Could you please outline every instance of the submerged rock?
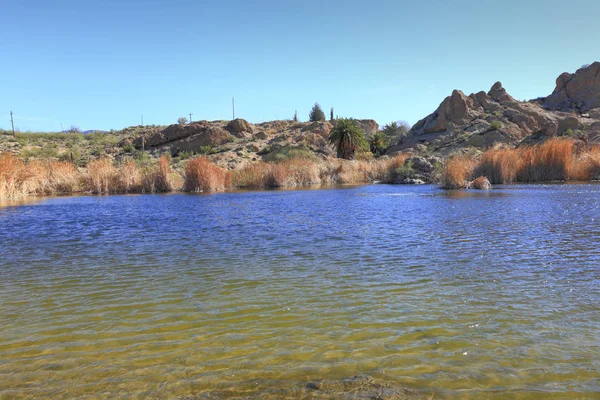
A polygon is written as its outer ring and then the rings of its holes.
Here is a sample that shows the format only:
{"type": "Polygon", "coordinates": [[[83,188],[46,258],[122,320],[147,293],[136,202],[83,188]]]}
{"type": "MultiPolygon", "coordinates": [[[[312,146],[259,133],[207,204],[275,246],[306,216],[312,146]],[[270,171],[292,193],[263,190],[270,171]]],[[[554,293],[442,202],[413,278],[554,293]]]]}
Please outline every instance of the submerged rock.
{"type": "Polygon", "coordinates": [[[483,176],[481,176],[468,183],[467,188],[468,189],[489,190],[493,187],[487,177],[483,176]]]}
{"type": "Polygon", "coordinates": [[[226,390],[205,392],[197,396],[189,396],[181,397],[180,400],[215,400],[229,398],[234,398],[239,400],[282,399],[290,400],[295,399],[319,399],[342,400],[420,400],[432,397],[427,397],[393,382],[379,380],[363,375],[337,380],[323,380],[302,385],[296,385],[289,387],[287,383],[282,381],[271,382],[259,380],[249,382],[250,389],[237,391],[233,390],[226,390]]]}

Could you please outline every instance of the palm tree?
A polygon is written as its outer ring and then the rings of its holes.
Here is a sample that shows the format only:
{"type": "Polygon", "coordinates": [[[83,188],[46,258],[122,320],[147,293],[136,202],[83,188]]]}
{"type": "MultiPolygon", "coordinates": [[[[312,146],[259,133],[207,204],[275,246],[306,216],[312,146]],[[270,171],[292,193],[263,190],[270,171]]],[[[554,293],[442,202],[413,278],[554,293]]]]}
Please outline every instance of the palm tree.
{"type": "Polygon", "coordinates": [[[336,147],[338,158],[353,159],[356,151],[365,149],[367,145],[364,132],[353,119],[337,119],[334,128],[330,131],[329,142],[336,147]]]}
{"type": "Polygon", "coordinates": [[[370,150],[373,154],[377,155],[381,155],[385,150],[387,146],[388,140],[388,136],[381,132],[376,132],[368,139],[370,150]]]}

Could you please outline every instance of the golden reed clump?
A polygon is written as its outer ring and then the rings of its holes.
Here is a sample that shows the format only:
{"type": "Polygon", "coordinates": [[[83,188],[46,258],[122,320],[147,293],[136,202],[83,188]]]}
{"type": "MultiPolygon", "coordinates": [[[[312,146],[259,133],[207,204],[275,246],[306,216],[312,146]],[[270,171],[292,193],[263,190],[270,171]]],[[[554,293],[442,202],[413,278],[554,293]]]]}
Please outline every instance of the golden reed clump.
{"type": "Polygon", "coordinates": [[[231,186],[231,172],[221,168],[209,161],[207,157],[202,156],[188,160],[185,165],[185,170],[184,191],[189,192],[198,192],[223,191],[231,186]]]}
{"type": "Polygon", "coordinates": [[[593,146],[583,149],[578,149],[577,142],[571,139],[552,138],[539,145],[527,146],[515,149],[506,148],[500,149],[491,149],[482,154],[478,159],[466,156],[455,157],[448,160],[441,187],[453,189],[466,187],[468,182],[476,176],[486,177],[493,184],[502,184],[518,182],[570,181],[586,181],[600,178],[600,146],[593,146]]]}
{"type": "Polygon", "coordinates": [[[105,158],[93,160],[89,162],[86,169],[79,169],[71,163],[58,161],[36,160],[26,163],[9,154],[0,154],[0,199],[15,199],[27,196],[62,195],[80,193],[103,194],[136,193],[148,193],[169,192],[174,190],[183,183],[177,182],[177,175],[170,169],[168,157],[162,156],[156,163],[140,167],[130,160],[116,166],[112,160],[105,158]]]}

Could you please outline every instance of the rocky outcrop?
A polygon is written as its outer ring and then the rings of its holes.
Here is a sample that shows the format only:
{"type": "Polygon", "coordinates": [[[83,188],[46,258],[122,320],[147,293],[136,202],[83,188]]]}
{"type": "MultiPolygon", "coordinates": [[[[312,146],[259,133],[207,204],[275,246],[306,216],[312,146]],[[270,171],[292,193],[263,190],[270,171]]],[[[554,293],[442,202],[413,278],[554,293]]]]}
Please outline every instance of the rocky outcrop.
{"type": "Polygon", "coordinates": [[[200,121],[185,125],[176,124],[168,126],[162,131],[149,135],[136,138],[133,143],[136,148],[144,148],[148,149],[167,146],[166,150],[170,150],[173,155],[181,151],[199,151],[200,147],[207,146],[219,146],[232,140],[232,135],[227,131],[221,127],[212,125],[205,121],[200,121]]]}
{"type": "Polygon", "coordinates": [[[237,118],[228,123],[225,129],[237,137],[241,137],[241,138],[250,136],[254,132],[251,126],[246,120],[237,118]]]}
{"type": "Polygon", "coordinates": [[[446,97],[434,112],[415,124],[401,143],[388,150],[387,155],[409,148],[425,145],[430,152],[451,153],[461,148],[472,147],[485,148],[501,143],[516,145],[532,136],[543,137],[570,135],[577,132],[591,140],[600,139],[600,111],[600,61],[591,65],[580,69],[574,74],[562,74],[557,80],[557,85],[552,95],[546,98],[527,102],[517,101],[507,93],[501,82],[496,82],[487,93],[482,91],[467,96],[459,90],[454,90],[450,96],[446,97]]]}
{"type": "Polygon", "coordinates": [[[566,111],[575,110],[579,112],[586,112],[592,109],[600,108],[600,62],[595,62],[592,64],[581,68],[574,73],[564,73],[559,76],[556,81],[556,87],[551,95],[544,99],[543,105],[548,109],[566,111]]]}
{"type": "Polygon", "coordinates": [[[367,136],[369,136],[379,131],[379,127],[378,123],[374,120],[370,119],[359,119],[361,120],[356,120],[357,123],[367,136]]]}

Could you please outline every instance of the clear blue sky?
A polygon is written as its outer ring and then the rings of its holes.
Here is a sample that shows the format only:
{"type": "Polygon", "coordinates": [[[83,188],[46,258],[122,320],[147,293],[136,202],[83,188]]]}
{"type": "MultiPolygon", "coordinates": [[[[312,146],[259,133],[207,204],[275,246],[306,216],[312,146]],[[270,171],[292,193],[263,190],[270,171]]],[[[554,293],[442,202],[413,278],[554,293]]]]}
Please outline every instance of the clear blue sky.
{"type": "Polygon", "coordinates": [[[236,115],[252,122],[291,118],[296,109],[301,120],[306,120],[311,106],[318,101],[327,113],[332,105],[339,116],[375,119],[381,124],[394,120],[405,120],[412,124],[429,113],[456,87],[467,93],[486,90],[498,79],[516,99],[527,99],[550,94],[558,75],[600,59],[600,1],[596,0],[454,0],[368,0],[223,0],[219,1],[167,0],[0,0],[0,128],[10,128],[9,111],[14,110],[17,127],[22,130],[59,130],[75,124],[83,129],[110,129],[139,124],[142,113],[146,124],[169,124],[191,112],[195,119],[230,119],[232,95],[236,100],[236,115]]]}

